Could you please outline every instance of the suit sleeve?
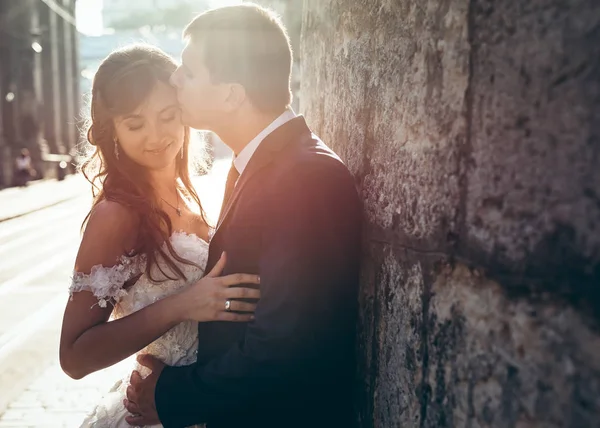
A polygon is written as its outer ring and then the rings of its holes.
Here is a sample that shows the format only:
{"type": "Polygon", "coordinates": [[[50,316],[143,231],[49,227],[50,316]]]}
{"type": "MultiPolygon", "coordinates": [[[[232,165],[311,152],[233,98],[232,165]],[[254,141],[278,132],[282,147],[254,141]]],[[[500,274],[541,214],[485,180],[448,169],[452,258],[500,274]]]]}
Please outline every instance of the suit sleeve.
{"type": "Polygon", "coordinates": [[[249,324],[244,339],[230,348],[228,352],[204,365],[166,368],[159,379],[156,390],[156,405],[164,427],[186,426],[222,418],[228,413],[249,411],[268,397],[275,397],[297,382],[309,383],[334,364],[334,354],[327,351],[354,320],[347,303],[356,300],[356,290],[350,289],[357,272],[357,252],[360,245],[360,208],[353,180],[345,168],[332,162],[322,161],[301,166],[287,173],[269,193],[266,201],[260,262],[261,296],[255,315],[255,321],[249,324]]]}

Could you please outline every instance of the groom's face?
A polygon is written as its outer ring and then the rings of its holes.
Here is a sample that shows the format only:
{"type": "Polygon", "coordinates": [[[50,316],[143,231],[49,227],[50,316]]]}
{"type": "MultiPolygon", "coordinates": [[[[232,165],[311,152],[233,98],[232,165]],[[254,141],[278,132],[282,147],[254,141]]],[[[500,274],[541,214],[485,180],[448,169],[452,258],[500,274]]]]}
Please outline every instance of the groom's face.
{"type": "Polygon", "coordinates": [[[181,106],[183,123],[194,128],[212,130],[222,122],[227,109],[226,103],[228,88],[222,84],[212,84],[209,71],[204,62],[202,46],[196,42],[189,41],[182,54],[182,62],[171,78],[171,82],[177,90],[178,100],[181,106]]]}

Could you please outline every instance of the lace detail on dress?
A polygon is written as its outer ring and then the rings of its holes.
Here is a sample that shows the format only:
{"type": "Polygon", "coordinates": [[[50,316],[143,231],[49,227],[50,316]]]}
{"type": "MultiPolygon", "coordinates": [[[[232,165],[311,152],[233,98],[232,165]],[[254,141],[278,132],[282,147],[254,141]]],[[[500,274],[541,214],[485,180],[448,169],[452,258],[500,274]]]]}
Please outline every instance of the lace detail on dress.
{"type": "Polygon", "coordinates": [[[122,256],[118,264],[111,267],[105,267],[101,265],[93,266],[89,274],[78,272],[73,273],[71,285],[69,291],[71,298],[75,292],[86,291],[92,292],[97,299],[99,306],[105,308],[108,302],[115,304],[121,301],[121,299],[127,295],[127,291],[123,287],[126,282],[138,275],[142,272],[142,268],[141,257],[130,257],[122,256]]]}
{"type": "MultiPolygon", "coordinates": [[[[74,281],[71,292],[89,289],[97,296],[96,290],[101,290],[101,294],[106,302],[106,296],[117,299],[112,316],[116,319],[129,315],[145,307],[194,283],[202,278],[208,257],[208,243],[195,235],[182,232],[175,232],[170,239],[172,245],[179,256],[196,264],[196,266],[174,261],[185,275],[185,279],[171,279],[163,278],[163,282],[154,282],[144,273],[145,265],[137,258],[132,265],[128,265],[119,270],[114,268],[101,268],[100,273],[91,272],[88,276],[93,278],[82,281],[74,281]],[[126,291],[122,289],[122,283],[141,272],[140,278],[126,291]],[[107,277],[112,277],[113,284],[118,284],[111,288],[107,277]]],[[[138,353],[149,353],[171,366],[179,366],[193,364],[197,357],[198,339],[196,322],[186,321],[174,327],[138,353]]],[[[131,368],[115,386],[92,411],[83,423],[82,428],[131,428],[124,419],[129,415],[122,402],[124,398],[131,370],[137,370],[145,377],[149,370],[139,365],[133,359],[131,368]]],[[[153,277],[160,280],[162,276],[159,270],[153,271],[153,277]]],[[[164,261],[158,260],[165,272],[170,272],[164,261]]],[[[163,426],[158,424],[152,428],[163,426]]]]}

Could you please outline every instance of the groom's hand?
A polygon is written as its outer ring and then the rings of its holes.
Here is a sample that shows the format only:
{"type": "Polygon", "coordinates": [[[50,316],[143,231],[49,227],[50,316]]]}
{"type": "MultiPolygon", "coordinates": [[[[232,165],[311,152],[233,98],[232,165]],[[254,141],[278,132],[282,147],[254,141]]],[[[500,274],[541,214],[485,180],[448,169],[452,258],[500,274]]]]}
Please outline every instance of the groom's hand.
{"type": "Polygon", "coordinates": [[[141,355],[136,358],[141,365],[150,369],[152,373],[144,379],[141,376],[138,371],[133,372],[130,379],[130,384],[126,392],[127,398],[124,402],[125,408],[133,415],[126,418],[126,422],[130,425],[135,426],[155,425],[160,423],[156,408],[154,397],[157,380],[165,366],[161,361],[150,355],[141,355]]]}

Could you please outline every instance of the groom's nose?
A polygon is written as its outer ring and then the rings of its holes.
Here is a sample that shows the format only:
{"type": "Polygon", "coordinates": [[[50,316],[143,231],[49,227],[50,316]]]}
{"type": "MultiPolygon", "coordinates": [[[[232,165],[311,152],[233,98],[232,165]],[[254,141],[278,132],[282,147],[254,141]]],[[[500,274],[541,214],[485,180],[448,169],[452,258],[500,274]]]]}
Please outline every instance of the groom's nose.
{"type": "Polygon", "coordinates": [[[177,88],[179,87],[179,83],[178,74],[179,68],[172,73],[169,79],[171,85],[177,88]]]}

